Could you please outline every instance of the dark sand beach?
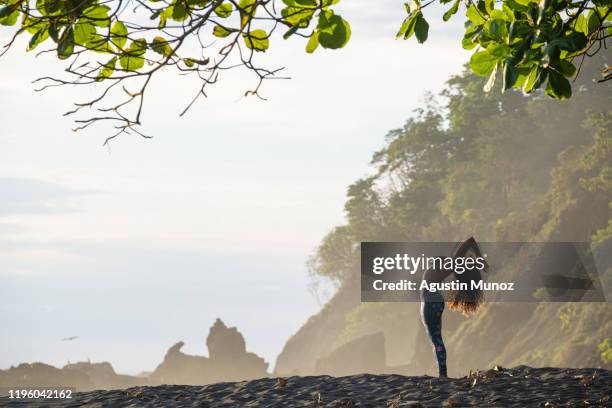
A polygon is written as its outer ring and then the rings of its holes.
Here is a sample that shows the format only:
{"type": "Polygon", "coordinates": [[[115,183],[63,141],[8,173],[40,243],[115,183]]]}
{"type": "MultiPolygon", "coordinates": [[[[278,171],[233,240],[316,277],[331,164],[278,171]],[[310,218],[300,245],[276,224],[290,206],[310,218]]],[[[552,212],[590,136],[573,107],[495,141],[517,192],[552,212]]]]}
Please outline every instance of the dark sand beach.
{"type": "Polygon", "coordinates": [[[252,381],[220,383],[202,386],[165,385],[153,387],[137,387],[119,390],[96,391],[76,393],[71,400],[35,401],[21,401],[11,400],[6,397],[0,398],[0,406],[57,407],[111,407],[118,406],[151,407],[361,407],[460,407],[464,406],[487,407],[612,407],[612,371],[599,369],[537,368],[519,366],[509,369],[499,367],[483,372],[470,373],[463,378],[439,379],[426,376],[376,375],[366,374],[341,377],[317,376],[257,379],[252,381]]]}

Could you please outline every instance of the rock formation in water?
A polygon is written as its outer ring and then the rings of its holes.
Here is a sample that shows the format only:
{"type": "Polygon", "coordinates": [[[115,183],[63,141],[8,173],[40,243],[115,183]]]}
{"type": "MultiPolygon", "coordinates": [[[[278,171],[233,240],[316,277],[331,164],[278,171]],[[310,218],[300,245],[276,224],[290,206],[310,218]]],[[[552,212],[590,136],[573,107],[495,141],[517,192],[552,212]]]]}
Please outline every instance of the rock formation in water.
{"type": "Polygon", "coordinates": [[[246,351],[246,345],[243,336],[235,327],[229,328],[218,318],[211,328],[206,342],[209,353],[209,360],[217,375],[224,381],[239,379],[250,379],[259,378],[267,376],[268,363],[265,362],[264,359],[253,353],[246,351]]]}
{"type": "Polygon", "coordinates": [[[111,364],[108,362],[93,363],[89,362],[77,362],[64,366],[63,370],[77,371],[82,377],[83,373],[97,389],[108,389],[139,385],[148,382],[132,376],[117,374],[111,364]]]}
{"type": "Polygon", "coordinates": [[[211,375],[207,375],[211,370],[206,357],[185,354],[181,350],[185,343],[181,341],[169,348],[162,362],[149,377],[150,381],[155,384],[204,384],[211,375]]]}
{"type": "Polygon", "coordinates": [[[206,341],[209,357],[184,354],[181,349],[185,343],[180,342],[171,347],[166,354],[163,361],[149,377],[150,381],[157,384],[205,384],[223,381],[235,381],[266,377],[268,365],[263,359],[255,354],[246,351],[246,346],[243,336],[235,327],[229,328],[218,318],[211,328],[206,341]]]}
{"type": "Polygon", "coordinates": [[[125,375],[117,375],[109,362],[100,363],[80,362],[67,365],[60,369],[47,364],[38,363],[24,363],[6,370],[0,370],[0,388],[12,387],[21,388],[46,387],[55,387],[74,388],[80,391],[98,389],[124,388],[139,385],[149,384],[147,380],[125,375]]]}
{"type": "Polygon", "coordinates": [[[268,363],[254,353],[247,352],[244,337],[235,327],[229,328],[218,318],[211,328],[206,341],[209,357],[190,355],[182,352],[183,342],[176,343],[167,352],[162,362],[154,372],[133,376],[121,375],[116,373],[110,363],[106,362],[99,363],[81,362],[69,364],[60,369],[43,363],[26,363],[0,371],[0,387],[17,387],[21,388],[44,387],[68,387],[83,391],[98,389],[112,389],[151,385],[170,384],[200,385],[224,381],[239,381],[267,377],[268,363]]]}

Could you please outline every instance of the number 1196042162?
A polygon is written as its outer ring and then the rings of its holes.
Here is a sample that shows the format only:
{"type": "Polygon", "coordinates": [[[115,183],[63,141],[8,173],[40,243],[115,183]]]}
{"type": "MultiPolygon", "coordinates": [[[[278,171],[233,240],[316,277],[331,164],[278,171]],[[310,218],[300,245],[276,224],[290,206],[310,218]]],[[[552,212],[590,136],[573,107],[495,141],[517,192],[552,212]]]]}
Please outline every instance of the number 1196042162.
{"type": "Polygon", "coordinates": [[[68,399],[72,398],[73,390],[68,388],[6,388],[2,394],[11,399],[68,399]]]}

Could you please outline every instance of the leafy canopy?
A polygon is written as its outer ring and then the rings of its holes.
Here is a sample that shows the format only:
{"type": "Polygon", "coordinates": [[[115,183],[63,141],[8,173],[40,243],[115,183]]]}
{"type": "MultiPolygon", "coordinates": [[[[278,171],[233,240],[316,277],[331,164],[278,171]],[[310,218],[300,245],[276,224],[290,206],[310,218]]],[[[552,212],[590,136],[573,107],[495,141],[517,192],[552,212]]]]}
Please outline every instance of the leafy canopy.
{"type": "MultiPolygon", "coordinates": [[[[458,12],[461,4],[465,5],[467,18],[462,44],[463,48],[475,51],[469,63],[474,73],[489,78],[484,90],[491,90],[500,71],[503,90],[518,88],[528,93],[543,87],[548,95],[557,99],[565,99],[571,97],[572,89],[569,79],[577,73],[576,60],[580,66],[584,57],[593,55],[606,46],[606,41],[612,33],[612,17],[610,13],[611,0],[578,1],[564,0],[505,0],[497,2],[493,0],[466,1],[460,0],[437,0],[441,4],[452,3],[442,17],[445,22],[458,12]]],[[[427,39],[429,27],[423,15],[423,8],[434,1],[421,5],[420,0],[414,0],[405,6],[408,14],[396,36],[407,39],[414,35],[421,44],[427,39]]],[[[610,70],[604,70],[604,80],[610,79],[610,70]]]]}
{"type": "MultiPolygon", "coordinates": [[[[28,36],[27,51],[54,52],[60,60],[66,60],[68,78],[44,78],[40,89],[61,85],[98,85],[102,88],[97,98],[77,104],[73,113],[92,108],[96,113],[85,119],[76,119],[79,130],[101,120],[116,123],[117,134],[138,130],[145,93],[152,77],[162,68],[173,68],[181,74],[198,76],[202,84],[183,113],[201,96],[206,96],[205,88],[216,82],[220,73],[226,70],[242,67],[255,74],[258,80],[255,87],[244,94],[259,96],[259,88],[265,79],[276,78],[280,69],[268,70],[255,64],[255,56],[268,50],[279,37],[272,34],[279,29],[284,39],[303,38],[306,53],[312,53],[319,49],[339,49],[348,44],[352,27],[337,13],[336,0],[0,0],[0,25],[13,26],[10,39],[2,53],[13,47],[18,36],[28,36]],[[119,94],[119,103],[109,106],[104,103],[119,94]]],[[[606,48],[606,42],[611,33],[610,0],[575,1],[565,0],[477,0],[431,0],[424,4],[417,0],[405,4],[407,14],[396,36],[406,39],[414,36],[420,44],[427,40],[430,27],[423,11],[426,7],[437,2],[448,7],[443,16],[444,22],[465,9],[466,21],[462,47],[475,50],[470,65],[476,74],[489,77],[485,87],[492,90],[499,71],[503,89],[519,88],[528,93],[543,88],[552,98],[563,99],[571,96],[572,88],[569,79],[576,75],[583,58],[606,48]]],[[[605,70],[603,80],[611,78],[610,70],[605,70]]]]}

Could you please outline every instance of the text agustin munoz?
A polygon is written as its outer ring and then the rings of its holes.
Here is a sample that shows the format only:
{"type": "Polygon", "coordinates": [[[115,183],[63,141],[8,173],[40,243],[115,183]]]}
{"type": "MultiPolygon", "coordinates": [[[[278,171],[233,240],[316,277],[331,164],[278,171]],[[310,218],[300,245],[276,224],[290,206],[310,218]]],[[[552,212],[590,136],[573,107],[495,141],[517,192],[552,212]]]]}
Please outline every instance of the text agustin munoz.
{"type": "Polygon", "coordinates": [[[514,282],[487,282],[483,279],[473,280],[469,282],[463,282],[458,279],[440,282],[430,282],[421,278],[424,271],[431,269],[442,270],[462,274],[468,271],[479,270],[484,270],[486,266],[486,253],[481,257],[453,257],[426,256],[422,254],[413,256],[406,253],[398,253],[393,256],[380,256],[372,258],[371,267],[371,272],[380,278],[371,281],[373,291],[421,291],[426,290],[431,292],[444,291],[463,291],[479,289],[485,291],[514,291],[514,282]],[[389,281],[384,279],[384,273],[394,271],[393,275],[397,277],[400,272],[404,278],[397,280],[389,281]]]}

